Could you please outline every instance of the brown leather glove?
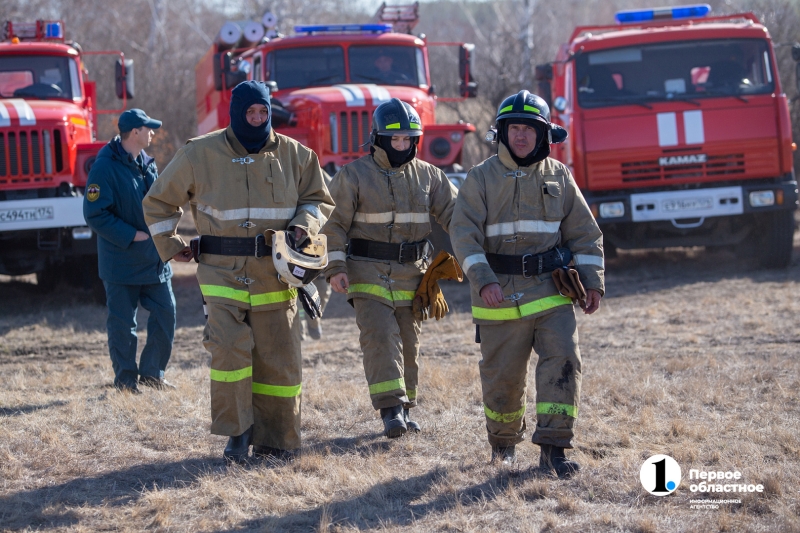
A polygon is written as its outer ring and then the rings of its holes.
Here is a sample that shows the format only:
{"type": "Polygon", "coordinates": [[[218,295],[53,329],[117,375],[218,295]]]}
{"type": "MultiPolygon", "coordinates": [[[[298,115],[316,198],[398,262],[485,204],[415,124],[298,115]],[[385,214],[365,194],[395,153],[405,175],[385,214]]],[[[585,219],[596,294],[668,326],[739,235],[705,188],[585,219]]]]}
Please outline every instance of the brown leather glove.
{"type": "Polygon", "coordinates": [[[449,309],[438,283],[440,279],[463,281],[463,272],[454,257],[445,251],[440,251],[426,272],[417,290],[412,305],[415,316],[418,320],[425,320],[433,316],[438,320],[445,316],[449,309]]]}
{"type": "Polygon", "coordinates": [[[573,268],[556,268],[552,273],[552,278],[557,289],[561,295],[578,301],[579,305],[584,308],[586,304],[586,298],[587,294],[585,289],[580,280],[578,272],[573,268]]]}

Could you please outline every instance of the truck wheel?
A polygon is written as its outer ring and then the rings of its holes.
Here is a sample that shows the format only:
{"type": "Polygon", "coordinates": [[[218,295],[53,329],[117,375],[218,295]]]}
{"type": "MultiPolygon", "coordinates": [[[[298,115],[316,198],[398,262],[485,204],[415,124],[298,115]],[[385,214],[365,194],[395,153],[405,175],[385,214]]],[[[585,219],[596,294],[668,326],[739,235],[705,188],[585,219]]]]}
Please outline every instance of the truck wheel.
{"type": "Polygon", "coordinates": [[[761,267],[769,269],[786,269],[790,264],[793,250],[794,220],[794,212],[790,210],[781,210],[765,214],[761,225],[763,238],[762,245],[757,247],[761,267]]]}

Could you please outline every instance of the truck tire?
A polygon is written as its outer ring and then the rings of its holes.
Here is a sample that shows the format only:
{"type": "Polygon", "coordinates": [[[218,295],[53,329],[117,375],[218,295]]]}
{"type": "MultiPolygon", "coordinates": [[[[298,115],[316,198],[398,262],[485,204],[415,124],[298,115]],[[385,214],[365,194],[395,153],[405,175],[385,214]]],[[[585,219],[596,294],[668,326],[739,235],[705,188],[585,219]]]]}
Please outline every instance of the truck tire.
{"type": "Polygon", "coordinates": [[[763,238],[762,245],[757,247],[760,266],[767,269],[784,269],[788,267],[791,261],[793,249],[793,238],[795,226],[794,214],[793,210],[782,210],[769,213],[764,213],[761,228],[763,238]]]}
{"type": "Polygon", "coordinates": [[[52,264],[48,264],[45,269],[36,273],[37,284],[36,287],[36,291],[41,294],[48,294],[53,292],[62,280],[62,270],[56,265],[52,264]]]}

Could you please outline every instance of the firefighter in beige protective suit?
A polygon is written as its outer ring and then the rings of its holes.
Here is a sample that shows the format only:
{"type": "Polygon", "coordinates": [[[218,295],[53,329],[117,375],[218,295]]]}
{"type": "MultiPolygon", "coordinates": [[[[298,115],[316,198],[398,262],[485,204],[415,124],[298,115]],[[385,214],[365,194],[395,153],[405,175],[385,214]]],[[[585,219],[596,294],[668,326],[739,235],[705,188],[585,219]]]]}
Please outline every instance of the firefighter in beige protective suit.
{"type": "Polygon", "coordinates": [[[449,226],[457,191],[441,170],[416,158],[417,142],[422,132],[420,119],[413,107],[397,98],[378,106],[373,115],[370,154],[344,166],[334,177],[331,191],[337,207],[322,231],[327,236],[330,262],[325,274],[334,291],[345,294],[355,309],[366,376],[373,407],[379,410],[384,423],[384,434],[390,438],[401,437],[408,429],[419,431],[421,426],[409,418],[409,408],[417,406],[420,320],[414,316],[412,301],[423,277],[431,247],[425,239],[431,230],[430,215],[447,231],[449,226]]]}
{"type": "Polygon", "coordinates": [[[579,469],[578,464],[565,458],[564,448],[572,448],[573,430],[578,413],[581,379],[581,363],[573,302],[554,282],[553,270],[568,277],[570,269],[580,291],[585,288],[580,305],[588,315],[597,310],[604,291],[604,268],[602,235],[567,166],[548,157],[551,142],[564,142],[566,131],[550,122],[549,108],[541,98],[524,90],[502,101],[497,116],[498,154],[471,169],[460,191],[451,225],[451,239],[458,259],[470,281],[473,318],[481,345],[480,371],[488,436],[493,458],[510,464],[516,460],[515,445],[524,439],[527,377],[532,348],[538,356],[536,371],[536,427],[531,440],[541,447],[540,467],[554,469],[559,477],[567,477],[579,469]]]}
{"type": "Polygon", "coordinates": [[[146,221],[162,259],[189,260],[193,254],[176,232],[183,206],[189,202],[199,235],[197,276],[209,316],[204,333],[204,345],[211,354],[211,433],[230,437],[224,452],[225,459],[238,462],[246,460],[252,443],[254,456],[290,457],[300,446],[301,374],[302,366],[300,324],[297,316],[297,290],[279,281],[265,230],[293,230],[297,239],[316,234],[334,207],[314,151],[272,130],[269,91],[263,83],[252,81],[240,83],[232,92],[230,109],[231,126],[191,140],[179,150],[143,202],[146,221]]]}

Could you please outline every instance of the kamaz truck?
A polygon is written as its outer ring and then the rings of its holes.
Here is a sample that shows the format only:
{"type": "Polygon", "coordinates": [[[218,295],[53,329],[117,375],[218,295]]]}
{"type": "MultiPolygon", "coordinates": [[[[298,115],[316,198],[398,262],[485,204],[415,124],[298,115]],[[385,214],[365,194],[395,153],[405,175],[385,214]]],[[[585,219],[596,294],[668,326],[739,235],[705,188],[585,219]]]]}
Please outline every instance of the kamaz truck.
{"type": "Polygon", "coordinates": [[[435,114],[438,97],[431,78],[428,56],[429,46],[455,46],[459,48],[460,97],[440,100],[458,100],[477,95],[477,85],[471,74],[473,45],[462,43],[435,43],[410,33],[418,21],[418,3],[393,6],[382,5],[370,23],[346,25],[307,25],[294,27],[294,35],[282,36],[277,32],[275,17],[268,12],[260,22],[228,22],[223,26],[217,39],[196,67],[198,135],[228,126],[231,89],[239,82],[247,80],[265,81],[271,88],[273,111],[273,124],[278,132],[293,138],[314,150],[326,171],[331,175],[343,165],[368,153],[372,114],[378,105],[395,97],[414,106],[422,120],[424,131],[418,157],[448,171],[459,170],[465,134],[475,131],[475,127],[469,123],[437,124],[435,114]]]}
{"type": "Polygon", "coordinates": [[[620,249],[698,246],[726,246],[740,254],[757,259],[763,267],[784,268],[790,264],[798,196],[793,164],[794,145],[786,95],[782,91],[770,33],[751,12],[711,17],[709,5],[689,6],[619,12],[616,25],[578,27],[562,47],[555,62],[537,69],[539,91],[552,102],[554,120],[569,131],[569,140],[555,149],[553,155],[570,167],[604,234],[607,253],[620,249]]]}
{"type": "Polygon", "coordinates": [[[126,99],[133,97],[133,64],[119,52],[84,52],[77,43],[65,41],[63,21],[39,21],[33,22],[5,22],[0,43],[0,274],[13,276],[37,273],[39,288],[50,289],[66,274],[73,281],[90,287],[97,277],[96,238],[84,220],[82,207],[87,175],[97,153],[105,143],[97,141],[97,119],[99,113],[117,113],[124,109],[126,99]],[[88,80],[83,58],[92,54],[111,54],[119,57],[116,67],[117,96],[123,99],[122,109],[104,111],[98,108],[95,82],[88,80]]]}

